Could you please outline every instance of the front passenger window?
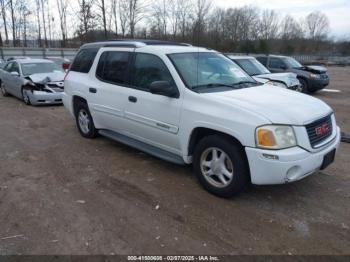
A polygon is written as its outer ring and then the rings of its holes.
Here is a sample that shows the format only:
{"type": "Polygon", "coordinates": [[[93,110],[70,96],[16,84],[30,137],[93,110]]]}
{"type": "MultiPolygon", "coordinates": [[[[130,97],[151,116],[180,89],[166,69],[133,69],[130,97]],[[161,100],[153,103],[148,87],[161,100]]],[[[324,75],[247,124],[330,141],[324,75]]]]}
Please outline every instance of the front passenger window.
{"type": "Polygon", "coordinates": [[[269,61],[270,67],[271,68],[277,69],[281,69],[285,68],[285,64],[284,63],[281,59],[275,58],[270,58],[270,63],[269,61]]]}
{"type": "Polygon", "coordinates": [[[145,90],[149,90],[149,87],[152,82],[159,81],[168,81],[171,85],[175,85],[171,75],[166,66],[160,58],[154,55],[148,54],[144,54],[140,53],[136,55],[134,67],[134,86],[141,89],[145,90]]]}

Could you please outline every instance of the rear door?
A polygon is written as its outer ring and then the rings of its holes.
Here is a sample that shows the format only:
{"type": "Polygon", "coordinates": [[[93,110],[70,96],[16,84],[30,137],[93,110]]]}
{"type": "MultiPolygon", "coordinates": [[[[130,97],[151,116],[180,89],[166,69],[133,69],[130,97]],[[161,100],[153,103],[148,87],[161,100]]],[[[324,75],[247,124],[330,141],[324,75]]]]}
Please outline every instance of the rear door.
{"type": "Polygon", "coordinates": [[[128,99],[128,81],[129,67],[134,49],[132,48],[118,48],[114,47],[101,49],[97,55],[98,58],[91,71],[93,74],[89,83],[88,97],[90,110],[93,116],[96,126],[99,128],[112,130],[117,132],[121,132],[125,131],[124,109],[128,99]]]}
{"type": "Polygon", "coordinates": [[[130,136],[163,149],[176,154],[180,153],[180,147],[177,135],[179,130],[180,112],[182,101],[181,97],[177,98],[173,98],[161,95],[153,94],[149,91],[150,84],[155,81],[167,81],[172,85],[176,85],[174,80],[166,65],[162,59],[154,54],[142,53],[135,53],[131,73],[131,88],[127,89],[128,93],[127,102],[125,108],[125,117],[127,121],[127,130],[130,136]]]}

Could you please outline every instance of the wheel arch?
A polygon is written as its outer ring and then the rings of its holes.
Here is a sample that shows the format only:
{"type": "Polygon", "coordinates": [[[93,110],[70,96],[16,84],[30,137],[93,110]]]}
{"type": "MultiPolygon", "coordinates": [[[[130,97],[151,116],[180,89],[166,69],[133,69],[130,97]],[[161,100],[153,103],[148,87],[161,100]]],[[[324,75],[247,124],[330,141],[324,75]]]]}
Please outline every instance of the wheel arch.
{"type": "Polygon", "coordinates": [[[74,116],[76,115],[76,112],[78,103],[86,103],[84,104],[88,105],[88,103],[86,99],[81,96],[77,95],[73,95],[72,98],[72,104],[74,116]]]}

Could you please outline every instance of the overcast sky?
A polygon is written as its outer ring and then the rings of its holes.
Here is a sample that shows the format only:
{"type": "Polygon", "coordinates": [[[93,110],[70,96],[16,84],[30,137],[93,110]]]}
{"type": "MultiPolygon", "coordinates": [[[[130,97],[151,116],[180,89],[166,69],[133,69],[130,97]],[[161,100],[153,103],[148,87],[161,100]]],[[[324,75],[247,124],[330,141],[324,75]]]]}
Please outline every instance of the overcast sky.
{"type": "Polygon", "coordinates": [[[296,18],[300,18],[304,17],[309,13],[313,11],[320,11],[326,14],[330,20],[331,31],[331,35],[334,35],[337,39],[342,38],[345,36],[350,37],[350,0],[214,0],[212,4],[222,7],[239,7],[245,5],[251,5],[259,7],[263,9],[267,8],[276,10],[280,14],[284,15],[289,14],[296,18]]]}

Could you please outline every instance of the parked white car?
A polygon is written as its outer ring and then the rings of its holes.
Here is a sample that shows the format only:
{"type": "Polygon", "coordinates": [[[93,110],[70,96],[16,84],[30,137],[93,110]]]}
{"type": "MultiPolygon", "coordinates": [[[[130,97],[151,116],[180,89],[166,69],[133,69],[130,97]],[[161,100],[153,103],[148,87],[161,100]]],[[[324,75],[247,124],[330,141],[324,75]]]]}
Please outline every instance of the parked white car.
{"type": "Polygon", "coordinates": [[[279,87],[286,88],[300,92],[302,92],[302,86],[297,78],[297,74],[289,72],[290,73],[272,73],[254,57],[248,56],[238,56],[228,55],[228,57],[241,67],[243,70],[260,83],[265,83],[279,87]]]}
{"type": "Polygon", "coordinates": [[[75,118],[78,129],[83,137],[92,138],[99,134],[121,142],[163,159],[179,164],[192,164],[200,183],[210,192],[219,196],[228,197],[238,193],[249,182],[260,185],[288,183],[299,180],[332,163],[340,141],[340,130],[336,123],[333,111],[327,104],[313,97],[282,88],[273,88],[259,84],[225,56],[213,50],[166,42],[152,41],[133,42],[129,41],[110,41],[83,45],[80,49],[65,80],[64,105],[75,118]]]}

